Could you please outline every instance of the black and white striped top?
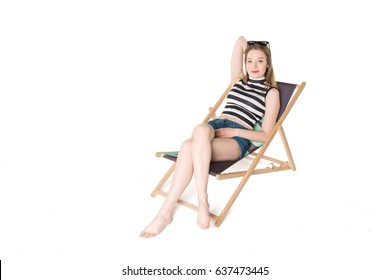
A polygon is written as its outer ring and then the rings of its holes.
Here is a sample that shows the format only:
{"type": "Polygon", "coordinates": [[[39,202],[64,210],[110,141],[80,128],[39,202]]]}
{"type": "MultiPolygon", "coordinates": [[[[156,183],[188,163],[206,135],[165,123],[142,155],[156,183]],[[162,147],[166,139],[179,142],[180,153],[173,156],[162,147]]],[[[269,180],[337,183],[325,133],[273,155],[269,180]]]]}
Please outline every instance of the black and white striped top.
{"type": "Polygon", "coordinates": [[[265,84],[265,78],[257,80],[249,79],[246,86],[241,80],[234,84],[232,88],[227,97],[227,101],[226,105],[222,114],[232,116],[237,118],[241,120],[246,123],[253,128],[256,122],[260,121],[263,116],[265,112],[265,99],[267,94],[271,87],[265,84]]]}

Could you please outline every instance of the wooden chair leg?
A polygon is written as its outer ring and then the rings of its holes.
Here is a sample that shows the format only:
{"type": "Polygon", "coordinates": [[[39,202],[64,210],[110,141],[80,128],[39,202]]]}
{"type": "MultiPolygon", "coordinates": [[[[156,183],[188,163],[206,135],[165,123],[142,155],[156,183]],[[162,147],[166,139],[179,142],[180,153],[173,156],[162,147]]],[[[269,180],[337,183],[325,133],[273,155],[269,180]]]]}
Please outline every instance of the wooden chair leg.
{"type": "Polygon", "coordinates": [[[217,228],[218,227],[221,225],[225,218],[228,212],[237,198],[240,193],[248,180],[250,176],[250,172],[247,172],[247,173],[242,179],[240,183],[237,187],[235,191],[222,211],[216,220],[214,224],[217,228]]]}
{"type": "Polygon", "coordinates": [[[279,131],[285,151],[287,155],[289,164],[292,170],[295,171],[296,169],[296,168],[292,155],[287,139],[283,128],[284,127],[280,126],[279,131]]]}

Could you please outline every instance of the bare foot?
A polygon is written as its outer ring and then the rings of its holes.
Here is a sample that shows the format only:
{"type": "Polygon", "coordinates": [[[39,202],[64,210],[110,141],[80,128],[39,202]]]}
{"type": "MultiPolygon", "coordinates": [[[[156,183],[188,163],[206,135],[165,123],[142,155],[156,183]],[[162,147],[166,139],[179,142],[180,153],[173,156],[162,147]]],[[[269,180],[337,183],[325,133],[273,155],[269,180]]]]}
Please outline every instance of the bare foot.
{"type": "Polygon", "coordinates": [[[149,238],[154,237],[163,231],[167,225],[168,225],[172,222],[172,218],[171,216],[157,215],[154,219],[143,231],[140,235],[140,237],[149,238]]]}
{"type": "Polygon", "coordinates": [[[210,225],[209,205],[208,203],[201,203],[203,204],[199,204],[198,209],[198,219],[197,217],[198,226],[203,229],[208,229],[210,225]]]}

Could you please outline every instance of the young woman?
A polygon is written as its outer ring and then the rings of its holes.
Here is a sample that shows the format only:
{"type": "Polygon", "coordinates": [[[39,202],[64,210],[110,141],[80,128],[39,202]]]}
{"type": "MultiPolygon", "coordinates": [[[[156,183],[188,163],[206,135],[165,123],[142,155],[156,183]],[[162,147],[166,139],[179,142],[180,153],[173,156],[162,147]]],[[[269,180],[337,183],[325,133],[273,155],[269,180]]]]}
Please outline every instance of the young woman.
{"type": "Polygon", "coordinates": [[[226,107],[217,119],[197,125],[194,129],[191,138],[184,141],[180,149],[172,182],[167,197],[153,221],[143,230],[140,236],[147,238],[156,236],[163,231],[166,226],[172,222],[174,209],[177,202],[194,175],[198,196],[198,215],[197,222],[200,228],[205,229],[209,228],[210,224],[209,207],[207,190],[210,162],[232,160],[243,157],[249,146],[251,141],[265,141],[275,124],[279,110],[279,93],[276,85],[269,46],[268,42],[260,41],[248,41],[242,36],[237,39],[234,47],[231,62],[231,78],[232,88],[227,97],[226,107]],[[253,126],[263,117],[262,131],[254,131],[253,126]],[[245,74],[243,67],[243,58],[245,62],[245,74]]]}

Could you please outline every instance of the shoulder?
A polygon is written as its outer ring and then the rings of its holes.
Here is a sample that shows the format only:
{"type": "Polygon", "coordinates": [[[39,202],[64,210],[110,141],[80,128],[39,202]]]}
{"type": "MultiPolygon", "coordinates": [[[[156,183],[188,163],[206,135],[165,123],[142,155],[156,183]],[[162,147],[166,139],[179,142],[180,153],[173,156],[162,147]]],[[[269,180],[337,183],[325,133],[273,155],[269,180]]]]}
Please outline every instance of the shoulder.
{"type": "Polygon", "coordinates": [[[269,96],[274,96],[279,97],[279,90],[275,87],[270,87],[267,91],[266,95],[268,99],[269,96]]]}
{"type": "Polygon", "coordinates": [[[273,87],[271,87],[267,92],[266,97],[266,101],[267,105],[275,106],[279,106],[280,101],[279,94],[279,90],[277,88],[273,87]]]}

